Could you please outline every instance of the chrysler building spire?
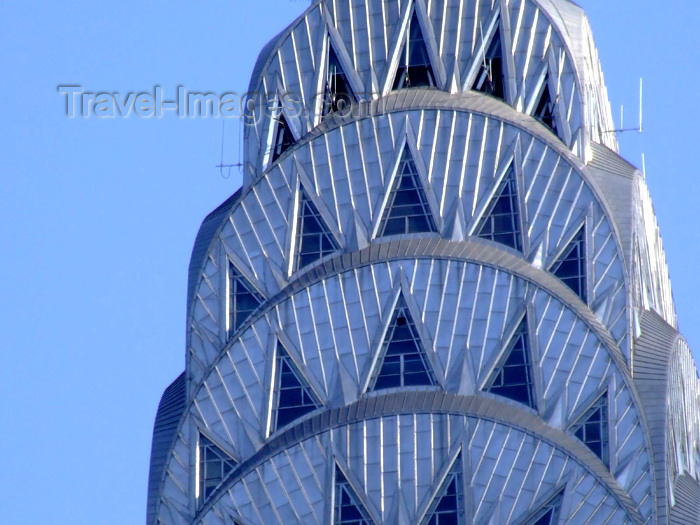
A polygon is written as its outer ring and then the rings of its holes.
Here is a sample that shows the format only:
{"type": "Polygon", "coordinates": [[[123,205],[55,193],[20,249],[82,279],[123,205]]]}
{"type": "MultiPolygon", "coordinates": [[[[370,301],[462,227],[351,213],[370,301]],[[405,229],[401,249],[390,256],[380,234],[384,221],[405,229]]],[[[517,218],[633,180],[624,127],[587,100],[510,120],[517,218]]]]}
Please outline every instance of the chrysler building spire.
{"type": "Polygon", "coordinates": [[[185,372],[165,391],[154,426],[147,525],[468,524],[550,525],[566,523],[663,524],[700,522],[700,383],[687,343],[678,332],[666,263],[648,191],[641,173],[619,156],[606,89],[588,22],[581,8],[565,0],[372,0],[343,2],[314,1],[302,15],[264,48],[253,71],[244,129],[246,171],[242,187],[204,220],[193,249],[189,275],[185,372]]]}

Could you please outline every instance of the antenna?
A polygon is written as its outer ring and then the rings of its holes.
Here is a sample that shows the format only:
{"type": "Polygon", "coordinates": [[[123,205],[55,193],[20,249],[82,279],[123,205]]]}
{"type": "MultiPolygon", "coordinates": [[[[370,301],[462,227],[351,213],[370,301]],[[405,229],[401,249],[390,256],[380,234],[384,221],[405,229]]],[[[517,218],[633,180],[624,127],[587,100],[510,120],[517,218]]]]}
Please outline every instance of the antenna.
{"type": "Polygon", "coordinates": [[[642,120],[643,110],[643,79],[644,78],[640,77],[639,90],[639,132],[641,133],[643,130],[642,124],[643,124],[642,120]]]}
{"type": "MultiPolygon", "coordinates": [[[[214,167],[219,168],[221,177],[225,179],[230,178],[232,168],[237,167],[241,167],[244,165],[242,163],[230,164],[223,164],[224,147],[225,127],[225,120],[223,120],[222,123],[221,154],[220,159],[220,163],[214,167]],[[224,169],[227,169],[226,173],[224,175],[224,169]]],[[[239,136],[239,151],[240,149],[240,134],[239,136]]]]}
{"type": "Polygon", "coordinates": [[[620,109],[620,127],[624,129],[624,108],[623,104],[621,104],[620,109]]]}
{"type": "Polygon", "coordinates": [[[639,90],[639,123],[638,127],[632,128],[624,128],[624,110],[623,105],[621,105],[620,114],[620,128],[611,130],[602,131],[602,133],[622,133],[628,131],[635,131],[642,134],[643,128],[643,78],[640,77],[639,90]]]}

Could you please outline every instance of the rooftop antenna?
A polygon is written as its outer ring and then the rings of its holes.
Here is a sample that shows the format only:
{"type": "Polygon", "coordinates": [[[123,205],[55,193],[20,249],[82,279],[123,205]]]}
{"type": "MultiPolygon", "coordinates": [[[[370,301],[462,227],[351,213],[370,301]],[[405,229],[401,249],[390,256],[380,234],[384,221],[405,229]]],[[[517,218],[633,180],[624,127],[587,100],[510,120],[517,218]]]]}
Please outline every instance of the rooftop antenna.
{"type": "MultiPolygon", "coordinates": [[[[219,168],[221,177],[225,179],[230,178],[231,174],[231,170],[235,167],[241,168],[243,165],[243,163],[228,164],[224,164],[223,160],[224,152],[225,123],[225,119],[222,122],[221,154],[220,159],[220,163],[214,167],[219,168]]],[[[240,154],[240,133],[239,135],[239,156],[240,154]]]]}
{"type": "Polygon", "coordinates": [[[627,131],[634,131],[642,134],[643,128],[643,78],[640,77],[639,88],[639,123],[638,127],[632,128],[624,128],[624,108],[621,104],[620,115],[620,128],[611,130],[603,131],[603,133],[617,133],[615,134],[623,133],[627,131]]]}

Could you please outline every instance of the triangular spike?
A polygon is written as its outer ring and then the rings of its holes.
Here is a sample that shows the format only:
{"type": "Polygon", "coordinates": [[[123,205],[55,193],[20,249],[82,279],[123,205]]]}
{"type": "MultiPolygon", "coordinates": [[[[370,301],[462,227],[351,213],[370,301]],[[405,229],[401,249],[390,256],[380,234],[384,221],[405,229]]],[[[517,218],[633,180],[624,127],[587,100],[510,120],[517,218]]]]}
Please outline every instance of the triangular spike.
{"type": "Polygon", "coordinates": [[[457,202],[453,208],[451,215],[448,221],[447,220],[446,231],[452,241],[463,241],[466,234],[466,221],[464,217],[463,210],[460,202],[457,202]]]}
{"type": "Polygon", "coordinates": [[[388,327],[382,347],[373,383],[370,390],[377,390],[395,387],[437,384],[436,380],[421,342],[419,334],[403,295],[399,298],[388,327]]]}
{"type": "Polygon", "coordinates": [[[406,499],[404,492],[399,490],[396,494],[395,499],[396,506],[394,511],[389,516],[397,516],[395,521],[390,517],[390,520],[396,523],[400,523],[401,524],[406,523],[406,524],[410,523],[411,512],[409,509],[409,505],[406,499]]]}
{"type": "Polygon", "coordinates": [[[523,525],[554,525],[558,523],[564,493],[564,489],[562,489],[525,522],[523,525]]]}
{"type": "Polygon", "coordinates": [[[332,402],[333,401],[338,401],[340,406],[348,405],[357,399],[357,378],[347,370],[346,366],[340,361],[337,368],[337,377],[334,383],[336,386],[332,402]]]}
{"type": "Polygon", "coordinates": [[[264,443],[264,439],[259,430],[259,426],[256,421],[254,424],[244,419],[239,424],[239,436],[242,432],[243,435],[239,437],[237,442],[240,446],[244,445],[243,438],[246,438],[254,449],[260,448],[264,443]]]}
{"type": "Polygon", "coordinates": [[[353,221],[353,229],[355,236],[355,241],[357,249],[360,250],[366,247],[369,243],[367,231],[361,218],[356,209],[355,211],[354,209],[353,214],[354,223],[353,221]]]}
{"type": "Polygon", "coordinates": [[[497,367],[492,376],[486,389],[489,392],[509,398],[536,409],[533,387],[533,381],[527,324],[526,316],[520,324],[509,343],[505,358],[501,365],[497,367]]]}
{"type": "Polygon", "coordinates": [[[278,341],[277,352],[277,363],[275,387],[275,405],[274,430],[278,429],[306,414],[322,406],[317,397],[282,345],[278,341]]]}
{"type": "Polygon", "coordinates": [[[336,464],[335,475],[335,495],[333,525],[373,525],[374,521],[370,518],[368,513],[364,507],[360,502],[354,490],[338,466],[336,464]]]}
{"type": "Polygon", "coordinates": [[[533,116],[556,134],[558,134],[555,113],[555,103],[550,94],[548,79],[546,76],[543,88],[533,116]]]}
{"type": "Polygon", "coordinates": [[[338,250],[339,246],[314,203],[310,199],[302,187],[300,191],[300,202],[296,241],[296,250],[295,271],[314,262],[319,259],[338,250]]]}
{"type": "Polygon", "coordinates": [[[204,435],[200,434],[199,439],[199,501],[201,505],[215,490],[220,485],[223,480],[236,466],[237,462],[204,435]]]}
{"type": "Polygon", "coordinates": [[[579,439],[583,442],[607,465],[609,460],[608,407],[608,397],[607,392],[598,398],[593,404],[577,421],[571,428],[571,432],[579,439]]]}
{"type": "Polygon", "coordinates": [[[265,266],[263,267],[264,271],[264,278],[261,283],[266,285],[266,289],[265,291],[268,297],[273,295],[277,292],[285,287],[288,283],[288,281],[283,270],[271,259],[267,257],[265,266]]]}
{"type": "Polygon", "coordinates": [[[416,87],[436,87],[436,81],[427,46],[420,25],[416,11],[414,9],[407,31],[407,40],[403,45],[400,58],[399,66],[397,70],[393,85],[393,90],[416,87]]]}
{"type": "Polygon", "coordinates": [[[583,226],[574,237],[561,255],[552,266],[551,272],[562,281],[578,295],[585,302],[587,301],[586,268],[586,252],[585,229],[583,226]]]}
{"type": "Polygon", "coordinates": [[[383,236],[409,233],[436,232],[437,230],[417,168],[408,147],[405,147],[398,168],[398,172],[394,179],[380,225],[378,236],[383,236]]]}
{"type": "Polygon", "coordinates": [[[271,162],[273,163],[290,147],[295,143],[295,139],[293,135],[290,127],[283,113],[280,111],[278,116],[273,119],[277,121],[272,153],[271,162]]]}
{"type": "Polygon", "coordinates": [[[338,111],[341,115],[347,114],[356,99],[347,76],[344,71],[333,45],[329,44],[328,58],[325,82],[324,102],[322,115],[324,116],[338,111]]]}
{"type": "Polygon", "coordinates": [[[231,334],[237,330],[250,316],[259,306],[263,302],[262,298],[253,287],[240,273],[230,261],[229,264],[229,329],[231,334]]]}
{"type": "Polygon", "coordinates": [[[498,191],[487,208],[485,213],[477,230],[477,236],[483,238],[498,242],[522,252],[522,243],[518,200],[516,179],[512,165],[503,180],[498,191]]]}
{"type": "Polygon", "coordinates": [[[505,96],[504,65],[501,39],[500,26],[497,26],[489,44],[481,58],[481,63],[474,83],[472,89],[505,100],[505,96]]]}
{"type": "Polygon", "coordinates": [[[425,518],[422,523],[424,525],[439,525],[462,524],[465,522],[465,516],[463,486],[461,466],[461,452],[454,462],[447,476],[443,482],[435,497],[425,518]]]}

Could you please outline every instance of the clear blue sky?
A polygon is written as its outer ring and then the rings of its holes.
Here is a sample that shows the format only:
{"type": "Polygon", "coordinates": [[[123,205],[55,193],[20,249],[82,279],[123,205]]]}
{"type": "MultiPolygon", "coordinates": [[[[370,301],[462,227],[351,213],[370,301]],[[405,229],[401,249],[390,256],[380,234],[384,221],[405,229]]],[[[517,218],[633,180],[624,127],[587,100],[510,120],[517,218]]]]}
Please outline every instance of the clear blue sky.
{"type": "MultiPolygon", "coordinates": [[[[128,1],[116,2],[4,0],[0,3],[0,227],[3,255],[0,259],[2,351],[0,355],[0,521],[15,525],[143,525],[152,425],[161,392],[184,368],[186,268],[200,220],[240,186],[240,178],[223,179],[214,167],[220,160],[222,119],[180,119],[170,113],[161,118],[69,119],[64,116],[64,99],[55,88],[61,84],[81,84],[87,91],[140,92],[159,84],[169,98],[180,84],[192,91],[245,92],[256,55],[266,42],[305,9],[309,2],[284,0],[128,1]]],[[[638,77],[645,78],[645,133],[623,135],[621,152],[629,161],[641,166],[641,152],[646,152],[646,170],[670,266],[681,330],[700,356],[699,292],[700,198],[700,135],[697,99],[700,39],[695,23],[700,17],[700,5],[686,1],[582,0],[591,20],[614,110],[624,101],[628,124],[636,118],[638,77]]],[[[238,161],[237,121],[227,119],[226,162],[238,161]]]]}

